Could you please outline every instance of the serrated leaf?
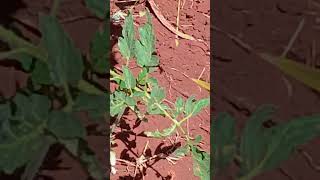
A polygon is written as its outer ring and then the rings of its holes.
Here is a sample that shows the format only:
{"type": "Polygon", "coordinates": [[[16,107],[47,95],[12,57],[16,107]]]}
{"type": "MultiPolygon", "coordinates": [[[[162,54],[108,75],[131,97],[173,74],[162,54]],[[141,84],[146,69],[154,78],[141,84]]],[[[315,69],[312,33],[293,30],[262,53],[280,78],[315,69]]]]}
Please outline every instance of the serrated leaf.
{"type": "Polygon", "coordinates": [[[136,87],[136,80],[134,76],[131,71],[130,71],[128,67],[124,66],[123,66],[122,70],[123,70],[124,81],[126,85],[127,90],[128,89],[132,89],[136,87]]]}
{"type": "Polygon", "coordinates": [[[243,165],[242,167],[242,171],[245,172],[249,171],[250,169],[254,169],[259,162],[264,153],[267,144],[264,133],[264,129],[262,123],[267,120],[271,118],[275,111],[274,107],[270,105],[263,105],[256,110],[248,120],[242,134],[240,146],[240,156],[245,160],[243,165]],[[253,147],[252,144],[256,144],[253,147]]]}
{"type": "Polygon", "coordinates": [[[107,27],[107,23],[105,23],[102,30],[97,31],[94,36],[93,40],[91,41],[90,48],[90,53],[91,63],[93,68],[95,72],[102,73],[107,73],[110,67],[108,57],[109,59],[110,50],[109,46],[110,48],[109,37],[110,37],[109,28],[107,27]]]}
{"type": "Polygon", "coordinates": [[[157,87],[159,84],[157,79],[153,77],[151,77],[147,79],[147,83],[153,88],[153,87],[157,87]]]}
{"type": "Polygon", "coordinates": [[[39,148],[37,153],[33,154],[35,155],[28,163],[21,178],[23,180],[33,180],[39,171],[40,168],[49,150],[50,146],[54,143],[55,143],[55,139],[51,137],[47,136],[43,139],[41,148],[39,148]]]}
{"type": "Polygon", "coordinates": [[[155,132],[150,132],[148,131],[144,132],[145,135],[149,137],[157,138],[161,138],[170,136],[174,131],[175,133],[175,130],[177,126],[174,124],[172,125],[171,126],[171,127],[165,129],[160,132],[159,130],[153,131],[155,132]]]}
{"type": "Polygon", "coordinates": [[[79,139],[75,138],[76,139],[59,139],[59,142],[64,145],[69,152],[73,155],[76,156],[78,155],[79,143],[79,139]]]}
{"type": "Polygon", "coordinates": [[[179,96],[176,100],[175,104],[175,108],[174,117],[175,118],[181,113],[183,112],[184,108],[184,102],[182,98],[180,97],[179,96]]]}
{"type": "Polygon", "coordinates": [[[89,117],[95,120],[102,118],[105,115],[107,108],[108,97],[105,95],[92,95],[85,93],[80,93],[77,97],[74,103],[73,111],[75,112],[84,111],[88,112],[89,117]]]}
{"type": "Polygon", "coordinates": [[[194,105],[192,112],[192,116],[194,116],[198,114],[202,109],[209,105],[210,101],[210,99],[208,98],[206,99],[202,99],[196,102],[194,105]]]}
{"type": "Polygon", "coordinates": [[[96,180],[104,180],[108,178],[104,175],[104,171],[101,164],[96,157],[92,151],[87,144],[88,143],[81,143],[81,146],[80,151],[78,156],[80,157],[81,162],[85,165],[88,172],[91,177],[96,180]]]}
{"type": "Polygon", "coordinates": [[[79,119],[76,119],[72,114],[63,112],[61,111],[54,111],[50,113],[48,124],[48,129],[56,136],[63,139],[66,138],[84,138],[86,134],[86,132],[79,119]]]}
{"type": "Polygon", "coordinates": [[[49,105],[45,96],[35,95],[28,97],[24,96],[20,94],[17,94],[14,100],[16,108],[15,112],[12,116],[9,104],[1,105],[0,107],[1,111],[0,115],[1,120],[0,129],[0,152],[3,156],[0,156],[0,170],[10,174],[18,168],[23,166],[32,161],[39,151],[43,146],[44,137],[42,136],[42,132],[44,128],[44,124],[46,121],[46,113],[48,115],[49,105]]]}
{"type": "Polygon", "coordinates": [[[157,86],[153,88],[152,89],[150,95],[151,97],[154,101],[155,102],[159,103],[163,101],[165,97],[165,93],[164,89],[157,86]]]}
{"type": "Polygon", "coordinates": [[[66,83],[76,84],[82,78],[82,74],[84,69],[81,53],[79,49],[75,48],[74,44],[70,38],[65,32],[61,25],[55,17],[51,16],[40,16],[39,23],[40,21],[40,28],[42,35],[42,41],[44,46],[48,53],[48,67],[50,72],[50,76],[56,85],[62,85],[66,83]]]}
{"type": "Polygon", "coordinates": [[[260,173],[264,171],[271,170],[278,167],[284,161],[288,159],[298,145],[301,145],[316,137],[320,136],[320,115],[316,115],[312,116],[304,117],[294,119],[287,123],[284,123],[268,129],[264,128],[263,133],[255,134],[250,134],[257,137],[250,142],[256,145],[255,146],[247,147],[245,148],[250,149],[252,153],[253,150],[258,151],[258,152],[254,154],[244,154],[246,155],[241,164],[241,178],[248,179],[252,178],[260,173]],[[256,144],[254,143],[259,141],[263,141],[264,143],[256,144]]]}
{"type": "Polygon", "coordinates": [[[194,145],[196,145],[200,143],[202,139],[202,136],[201,135],[197,135],[193,141],[194,145]]]}
{"type": "Polygon", "coordinates": [[[126,106],[125,102],[126,94],[124,92],[120,91],[114,91],[116,92],[112,92],[114,93],[110,95],[110,115],[113,117],[122,111],[126,106]]]}
{"type": "Polygon", "coordinates": [[[21,64],[22,68],[26,71],[30,71],[31,66],[33,61],[33,57],[30,55],[24,52],[25,49],[21,48],[22,49],[18,49],[12,50],[8,52],[0,52],[0,60],[3,59],[12,59],[16,60],[21,64]]]}
{"type": "Polygon", "coordinates": [[[125,100],[127,105],[130,106],[136,106],[136,101],[134,100],[135,99],[129,96],[127,96],[125,100]]]}
{"type": "Polygon", "coordinates": [[[193,169],[194,175],[200,177],[201,180],[210,180],[210,155],[207,153],[198,149],[196,146],[192,146],[191,148],[192,152],[193,162],[193,169]]]}
{"type": "Polygon", "coordinates": [[[139,74],[138,76],[138,80],[137,78],[139,84],[141,85],[145,85],[147,81],[146,80],[148,74],[148,70],[145,68],[143,68],[139,74]]]}
{"type": "Polygon", "coordinates": [[[145,92],[136,91],[133,93],[133,97],[144,97],[145,96],[145,92]]]}
{"type": "Polygon", "coordinates": [[[99,89],[92,84],[88,82],[87,81],[82,79],[83,80],[80,80],[77,86],[78,88],[79,89],[84,92],[92,95],[104,95],[104,92],[99,89]]]}
{"type": "Polygon", "coordinates": [[[147,112],[148,114],[153,115],[165,115],[163,111],[164,110],[168,110],[170,109],[167,105],[163,104],[159,104],[161,108],[161,110],[155,103],[154,105],[153,101],[151,101],[148,103],[147,112]]]}
{"type": "Polygon", "coordinates": [[[34,69],[32,70],[31,77],[34,82],[38,84],[49,85],[53,83],[52,78],[51,80],[49,69],[46,63],[45,63],[41,61],[37,61],[36,60],[34,69]]]}
{"type": "Polygon", "coordinates": [[[219,174],[221,170],[222,170],[230,164],[234,158],[234,156],[236,152],[236,144],[235,125],[235,121],[233,117],[226,113],[220,113],[217,118],[211,125],[212,126],[213,142],[211,145],[212,149],[212,151],[214,154],[214,170],[215,174],[219,174]]]}
{"type": "Polygon", "coordinates": [[[139,29],[139,35],[140,39],[135,41],[135,53],[137,60],[137,64],[141,67],[151,67],[158,66],[159,64],[159,59],[154,55],[153,54],[155,50],[155,38],[151,21],[151,17],[149,11],[148,14],[148,22],[141,27],[139,29]]]}
{"type": "Polygon", "coordinates": [[[133,17],[131,13],[129,13],[124,22],[124,25],[122,31],[122,37],[119,37],[118,44],[120,51],[123,57],[125,57],[128,62],[130,58],[134,57],[135,39],[134,26],[133,21],[133,17]]]}
{"type": "Polygon", "coordinates": [[[195,100],[194,96],[190,96],[187,100],[185,104],[185,114],[188,115],[192,115],[192,112],[194,105],[193,101],[195,100]]]}
{"type": "Polygon", "coordinates": [[[28,97],[19,93],[19,94],[16,95],[14,99],[14,103],[16,104],[17,108],[15,115],[15,120],[26,121],[32,124],[37,124],[46,122],[48,118],[48,111],[50,107],[50,101],[47,96],[40,95],[36,94],[32,94],[32,95],[28,97]]]}
{"type": "Polygon", "coordinates": [[[190,152],[190,148],[189,145],[185,145],[185,146],[180,147],[176,149],[173,153],[174,156],[178,158],[181,158],[185,156],[190,152]]]}
{"type": "Polygon", "coordinates": [[[110,6],[108,2],[109,1],[103,0],[85,0],[86,7],[93,13],[98,17],[102,19],[104,19],[110,16],[107,14],[109,14],[107,10],[109,10],[109,6],[110,6]]]}

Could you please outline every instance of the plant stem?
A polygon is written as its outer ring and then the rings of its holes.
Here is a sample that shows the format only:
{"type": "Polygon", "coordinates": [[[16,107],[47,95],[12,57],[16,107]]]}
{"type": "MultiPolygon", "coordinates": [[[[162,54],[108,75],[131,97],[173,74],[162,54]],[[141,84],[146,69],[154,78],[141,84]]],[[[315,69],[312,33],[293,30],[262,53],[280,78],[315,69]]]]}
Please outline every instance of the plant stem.
{"type": "Polygon", "coordinates": [[[73,101],[73,97],[72,99],[71,93],[69,87],[67,83],[64,83],[63,86],[67,101],[67,105],[64,107],[64,111],[69,112],[73,109],[72,108],[74,102],[73,101]]]}
{"type": "Polygon", "coordinates": [[[56,16],[56,14],[57,14],[60,2],[60,0],[54,0],[53,3],[51,11],[50,15],[51,13],[51,16],[56,16]]]}
{"type": "MultiPolygon", "coordinates": [[[[45,52],[41,49],[37,47],[25,40],[18,36],[13,32],[4,28],[5,27],[0,26],[0,37],[1,41],[8,43],[10,47],[23,48],[26,54],[28,54],[44,62],[46,62],[47,56],[45,52]]],[[[17,50],[12,50],[15,51],[17,50]]]]}
{"type": "MultiPolygon", "coordinates": [[[[181,126],[181,125],[183,122],[191,117],[191,115],[188,116],[182,120],[180,122],[175,119],[164,109],[163,109],[159,103],[155,103],[156,106],[163,112],[165,116],[169,118],[173,123],[178,126],[180,130],[186,137],[188,142],[190,139],[184,130],[181,126]]],[[[115,72],[111,70],[110,69],[110,74],[111,76],[119,78],[119,79],[123,80],[123,77],[115,72]]],[[[151,98],[148,92],[143,91],[141,88],[137,87],[135,87],[134,90],[141,92],[145,92],[146,97],[149,99],[151,99],[151,98]]]]}
{"type": "Polygon", "coordinates": [[[119,125],[120,120],[124,113],[126,109],[127,108],[123,108],[123,110],[118,114],[117,118],[111,128],[110,135],[111,136],[114,131],[116,126],[117,126],[118,123],[119,125]]]}

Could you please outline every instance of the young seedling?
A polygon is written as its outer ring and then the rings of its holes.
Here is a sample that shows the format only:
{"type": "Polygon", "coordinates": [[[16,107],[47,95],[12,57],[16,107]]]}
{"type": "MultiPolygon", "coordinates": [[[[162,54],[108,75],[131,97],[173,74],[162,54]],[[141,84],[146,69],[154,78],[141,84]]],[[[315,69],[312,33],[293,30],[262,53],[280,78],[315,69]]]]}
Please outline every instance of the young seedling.
{"type": "MultiPolygon", "coordinates": [[[[169,161],[173,162],[172,159],[178,159],[190,153],[194,160],[194,174],[204,180],[209,179],[209,154],[199,149],[197,145],[201,141],[202,137],[197,135],[195,138],[190,137],[184,126],[190,119],[202,111],[202,109],[209,105],[209,98],[197,100],[192,96],[185,101],[180,97],[175,101],[173,109],[165,103],[165,90],[159,84],[157,80],[149,74],[159,65],[159,60],[155,54],[155,37],[153,32],[153,28],[149,11],[146,14],[147,19],[146,23],[138,29],[139,35],[138,40],[135,35],[133,17],[130,11],[125,20],[122,31],[122,37],[119,38],[118,45],[121,53],[126,61],[118,74],[114,69],[110,71],[113,81],[119,86],[110,96],[111,105],[110,110],[111,116],[117,117],[115,122],[112,126],[111,131],[111,137],[114,131],[114,128],[120,120],[123,113],[127,108],[133,111],[141,119],[149,115],[158,115],[166,117],[172,123],[169,127],[162,130],[157,130],[150,132],[143,132],[147,137],[154,138],[167,138],[177,132],[183,136],[186,141],[186,145],[182,146],[173,152],[174,157],[164,157],[169,161]],[[136,78],[128,67],[129,61],[135,61],[141,70],[136,78]],[[146,106],[146,112],[142,112],[138,107],[138,103],[146,106]]],[[[145,166],[141,165],[149,160],[142,156],[137,159],[139,169],[145,166]]]]}

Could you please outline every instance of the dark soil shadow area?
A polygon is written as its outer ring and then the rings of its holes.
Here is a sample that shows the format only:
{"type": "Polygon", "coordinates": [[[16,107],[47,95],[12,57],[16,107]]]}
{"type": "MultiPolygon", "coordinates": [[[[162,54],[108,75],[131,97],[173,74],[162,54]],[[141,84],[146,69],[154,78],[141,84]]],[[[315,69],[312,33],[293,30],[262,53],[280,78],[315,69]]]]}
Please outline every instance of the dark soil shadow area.
{"type": "MultiPolygon", "coordinates": [[[[278,70],[255,55],[244,50],[242,46],[232,40],[220,32],[213,30],[213,35],[211,41],[213,41],[213,46],[214,58],[213,62],[215,82],[214,103],[215,101],[213,114],[220,112],[226,111],[233,115],[237,120],[238,130],[242,129],[248,116],[259,106],[263,104],[274,104],[277,108],[277,115],[265,126],[269,127],[280,122],[284,122],[296,117],[320,113],[320,101],[319,94],[315,92],[293,79],[283,74],[278,70]],[[292,87],[291,92],[289,87],[292,87]]],[[[305,17],[305,24],[296,41],[288,54],[289,58],[302,63],[307,63],[310,59],[310,48],[313,42],[317,44],[316,49],[317,54],[313,60],[316,68],[320,61],[319,56],[320,31],[317,23],[319,8],[314,5],[307,4],[307,1],[280,1],[274,0],[262,2],[252,1],[216,1],[214,5],[214,26],[237,37],[251,46],[258,52],[263,52],[270,53],[274,55],[281,55],[301,20],[305,17]]],[[[312,167],[300,151],[298,151],[287,161],[282,164],[280,168],[262,174],[255,178],[260,180],[275,179],[295,179],[299,180],[310,179],[314,180],[320,178],[320,172],[312,167]]],[[[320,154],[318,153],[320,148],[320,142],[318,138],[303,146],[299,147],[309,154],[315,162],[319,162],[320,154]]],[[[230,168],[226,170],[227,173],[216,179],[234,179],[238,169],[235,163],[230,168]]]]}
{"type": "MultiPolygon", "coordinates": [[[[87,173],[77,159],[74,158],[67,153],[61,145],[53,145],[50,149],[35,180],[55,180],[72,179],[77,179],[84,180],[88,179],[87,173]]],[[[29,37],[24,39],[33,41],[34,32],[30,31],[30,29],[24,27],[20,29],[20,26],[13,26],[12,23],[14,19],[18,19],[20,18],[36,26],[39,12],[48,12],[48,6],[51,7],[51,1],[26,1],[28,0],[21,1],[13,0],[11,1],[4,2],[0,8],[0,24],[11,29],[14,27],[20,30],[22,37],[29,37]]],[[[0,61],[0,100],[14,97],[17,91],[27,86],[28,73],[23,71],[20,64],[9,60],[0,61]]],[[[91,39],[98,28],[99,22],[93,18],[85,18],[78,21],[69,21],[63,24],[67,32],[75,42],[75,46],[81,50],[83,54],[88,52],[91,39]]],[[[101,162],[103,166],[107,165],[109,161],[105,129],[96,123],[88,118],[87,114],[80,112],[79,117],[86,127],[88,132],[87,140],[90,147],[96,154],[97,158],[101,162]]],[[[66,1],[61,1],[58,17],[60,19],[73,19],[80,16],[93,16],[84,5],[82,0],[72,1],[64,0],[66,1]]],[[[23,172],[23,167],[11,175],[0,174],[0,179],[7,180],[20,180],[23,172]]],[[[102,77],[100,87],[108,86],[106,77],[102,77]]],[[[5,45],[1,44],[0,47],[1,51],[9,49],[5,45]]],[[[39,40],[38,33],[36,35],[39,40]]]]}

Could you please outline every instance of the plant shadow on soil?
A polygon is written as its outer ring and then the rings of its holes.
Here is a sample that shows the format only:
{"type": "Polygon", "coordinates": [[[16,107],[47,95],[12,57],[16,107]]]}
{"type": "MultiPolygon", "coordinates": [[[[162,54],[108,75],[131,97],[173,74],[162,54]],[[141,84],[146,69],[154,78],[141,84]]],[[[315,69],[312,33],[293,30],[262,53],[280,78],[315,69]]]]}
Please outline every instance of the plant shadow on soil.
{"type": "MultiPolygon", "coordinates": [[[[119,127],[121,131],[116,133],[115,138],[119,140],[124,144],[126,148],[121,151],[120,154],[120,159],[122,159],[131,162],[136,162],[136,159],[140,157],[141,155],[142,154],[138,154],[133,150],[137,147],[136,140],[137,136],[143,137],[147,137],[142,133],[144,132],[139,133],[135,133],[132,129],[134,129],[138,127],[142,121],[137,120],[136,118],[135,123],[131,129],[130,125],[126,122],[129,120],[125,116],[129,114],[128,109],[123,115],[119,123],[119,127]],[[129,153],[129,152],[135,156],[133,158],[129,153]],[[130,140],[132,135],[135,139],[130,140]]],[[[146,157],[151,157],[155,155],[163,155],[151,160],[154,161],[150,164],[148,163],[147,162],[146,167],[151,169],[155,172],[157,177],[162,177],[160,178],[164,180],[171,179],[171,175],[165,176],[161,175],[161,173],[156,169],[152,166],[155,164],[160,160],[174,152],[177,148],[181,147],[181,143],[177,143],[169,146],[164,146],[163,147],[164,143],[160,143],[155,149],[153,154],[152,155],[152,150],[149,148],[146,149],[145,154],[146,157]]],[[[143,175],[139,173],[134,177],[130,175],[123,176],[119,176],[119,180],[141,179],[145,174],[146,176],[146,168],[143,168],[143,175]]],[[[111,118],[111,124],[113,124],[115,120],[115,118],[111,118]]],[[[117,147],[117,144],[114,145],[110,147],[117,147]]]]}

